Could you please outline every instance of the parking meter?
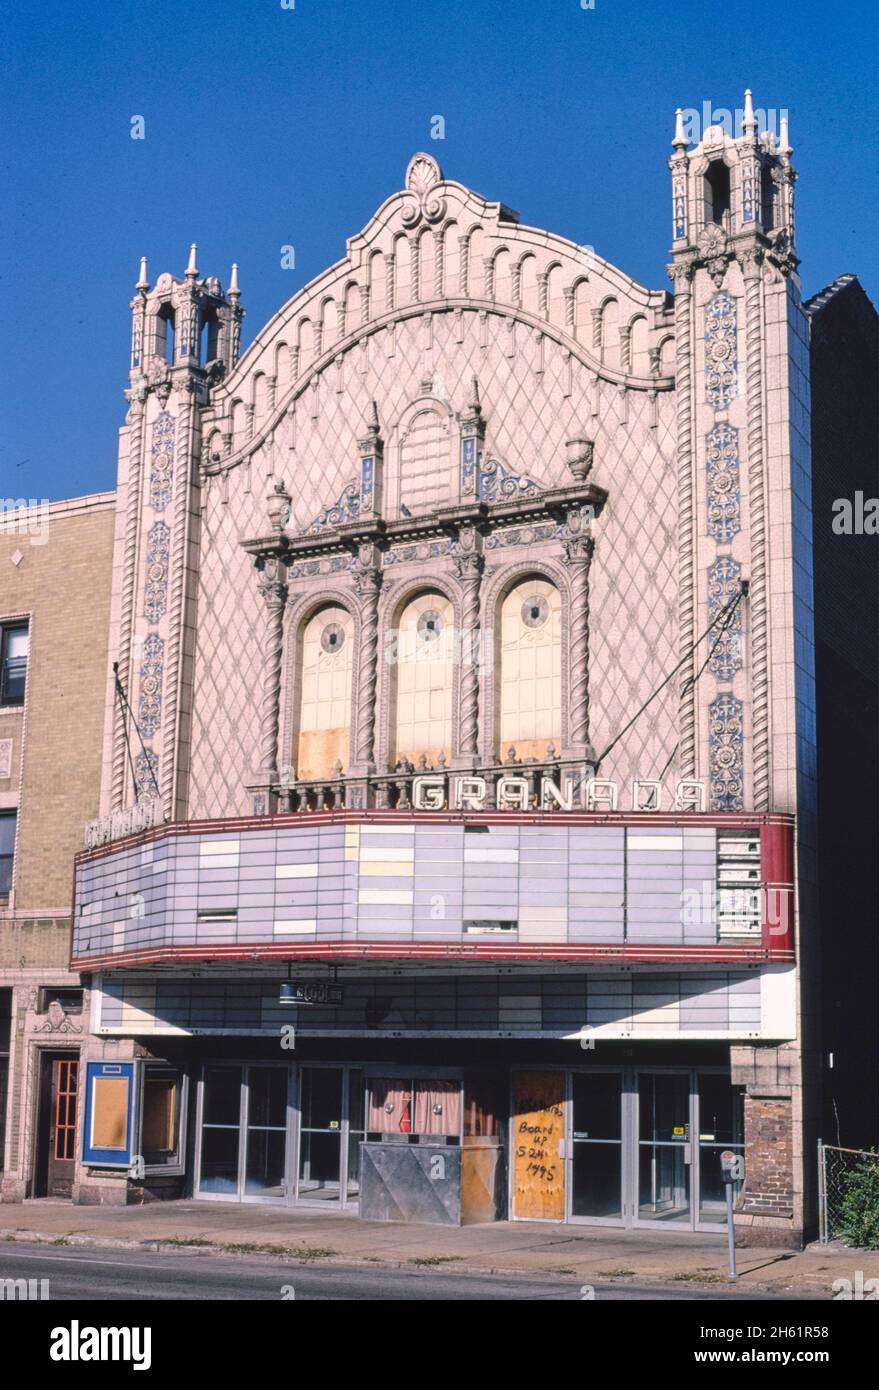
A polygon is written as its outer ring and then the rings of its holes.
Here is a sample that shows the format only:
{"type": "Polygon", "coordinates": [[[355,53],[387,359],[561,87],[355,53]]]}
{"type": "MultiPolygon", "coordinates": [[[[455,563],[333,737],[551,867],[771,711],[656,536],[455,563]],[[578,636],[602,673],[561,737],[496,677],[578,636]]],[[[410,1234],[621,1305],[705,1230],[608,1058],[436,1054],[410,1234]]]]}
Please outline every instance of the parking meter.
{"type": "Polygon", "coordinates": [[[737,1278],[735,1255],[735,1243],[733,1213],[734,1184],[744,1179],[744,1159],[742,1155],[730,1150],[723,1150],[720,1155],[721,1175],[725,1187],[727,1214],[729,1267],[729,1277],[731,1281],[737,1278]]]}

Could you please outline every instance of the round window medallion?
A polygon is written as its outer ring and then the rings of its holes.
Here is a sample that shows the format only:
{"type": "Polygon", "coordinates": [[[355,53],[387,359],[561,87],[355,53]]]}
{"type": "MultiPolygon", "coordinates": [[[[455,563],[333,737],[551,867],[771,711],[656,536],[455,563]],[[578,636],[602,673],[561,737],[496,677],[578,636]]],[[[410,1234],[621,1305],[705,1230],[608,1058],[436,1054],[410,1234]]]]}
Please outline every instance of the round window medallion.
{"type": "Polygon", "coordinates": [[[345,641],[345,631],[338,623],[328,623],[322,630],[320,641],[322,649],[327,653],[333,655],[340,651],[345,641]]]}
{"type": "Polygon", "coordinates": [[[545,598],[539,595],[535,595],[526,599],[522,604],[521,615],[523,623],[530,628],[540,627],[545,623],[549,615],[549,607],[545,598]]]}
{"type": "Polygon", "coordinates": [[[444,625],[442,616],[438,611],[430,609],[422,613],[418,620],[417,629],[420,639],[425,642],[430,642],[438,640],[444,625]]]}

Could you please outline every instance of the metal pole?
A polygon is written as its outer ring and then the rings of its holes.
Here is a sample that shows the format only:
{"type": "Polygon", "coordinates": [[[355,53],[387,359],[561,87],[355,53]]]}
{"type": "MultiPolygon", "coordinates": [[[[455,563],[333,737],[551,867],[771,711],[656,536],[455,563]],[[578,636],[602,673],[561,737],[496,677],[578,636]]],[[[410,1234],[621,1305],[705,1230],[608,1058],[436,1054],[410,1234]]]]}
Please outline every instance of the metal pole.
{"type": "Polygon", "coordinates": [[[822,1139],[820,1137],[817,1142],[818,1170],[818,1204],[819,1226],[819,1243],[823,1244],[827,1243],[826,1179],[826,1157],[822,1139]]]}
{"type": "Polygon", "coordinates": [[[734,1282],[737,1278],[734,1223],[733,1218],[733,1189],[734,1185],[732,1181],[725,1182],[726,1195],[728,1238],[729,1280],[734,1282]]]}

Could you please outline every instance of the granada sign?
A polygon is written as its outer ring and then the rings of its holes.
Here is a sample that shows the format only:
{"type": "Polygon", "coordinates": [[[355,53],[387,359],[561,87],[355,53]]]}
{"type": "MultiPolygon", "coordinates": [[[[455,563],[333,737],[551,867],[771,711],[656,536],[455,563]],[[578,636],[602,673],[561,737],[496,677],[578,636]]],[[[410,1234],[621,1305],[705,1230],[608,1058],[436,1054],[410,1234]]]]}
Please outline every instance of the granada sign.
{"type": "MultiPolygon", "coordinates": [[[[562,810],[617,811],[620,807],[620,784],[610,779],[584,778],[575,771],[557,779],[545,774],[534,780],[519,774],[503,774],[490,791],[487,779],[479,775],[430,773],[416,775],[412,782],[412,805],[415,810],[481,810],[488,809],[529,811],[533,809],[532,798],[536,790],[539,810],[562,810]]],[[[663,786],[659,781],[635,779],[631,784],[629,809],[638,812],[670,810],[704,812],[707,805],[707,788],[705,782],[689,779],[679,781],[663,795],[663,786]]]]}

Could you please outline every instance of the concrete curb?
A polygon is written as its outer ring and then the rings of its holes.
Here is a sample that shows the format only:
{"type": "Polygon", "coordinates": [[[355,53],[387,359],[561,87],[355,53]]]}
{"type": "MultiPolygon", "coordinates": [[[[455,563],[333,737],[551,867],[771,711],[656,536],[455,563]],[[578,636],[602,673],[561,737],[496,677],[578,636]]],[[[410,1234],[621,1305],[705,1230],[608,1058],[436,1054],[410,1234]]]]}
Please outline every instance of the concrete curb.
{"type": "MultiPolygon", "coordinates": [[[[246,1251],[218,1242],[203,1244],[169,1243],[161,1239],[139,1241],[116,1237],[95,1237],[87,1235],[60,1236],[52,1233],[0,1228],[0,1243],[43,1244],[56,1247],[77,1247],[87,1249],[128,1250],[160,1254],[212,1257],[218,1256],[245,1261],[277,1260],[278,1264],[297,1265],[331,1264],[375,1268],[379,1266],[396,1270],[411,1270],[421,1267],[442,1268],[444,1273],[475,1273],[494,1276],[539,1279],[556,1282],[567,1277],[574,1283],[596,1280],[606,1285],[648,1284],[657,1288],[679,1288],[684,1283],[700,1291],[731,1287],[726,1279],[664,1278],[648,1272],[634,1271],[631,1275],[619,1277],[591,1272],[580,1275],[563,1275],[548,1269],[478,1263],[464,1257],[438,1260],[436,1265],[420,1265],[417,1257],[403,1260],[347,1255],[338,1252],[319,1256],[302,1255],[299,1259],[292,1247],[279,1247],[279,1254],[273,1254],[270,1250],[246,1251]]],[[[736,1287],[741,1292],[787,1294],[790,1298],[828,1296],[826,1284],[804,1280],[799,1286],[750,1281],[745,1270],[740,1276],[736,1287]]]]}

